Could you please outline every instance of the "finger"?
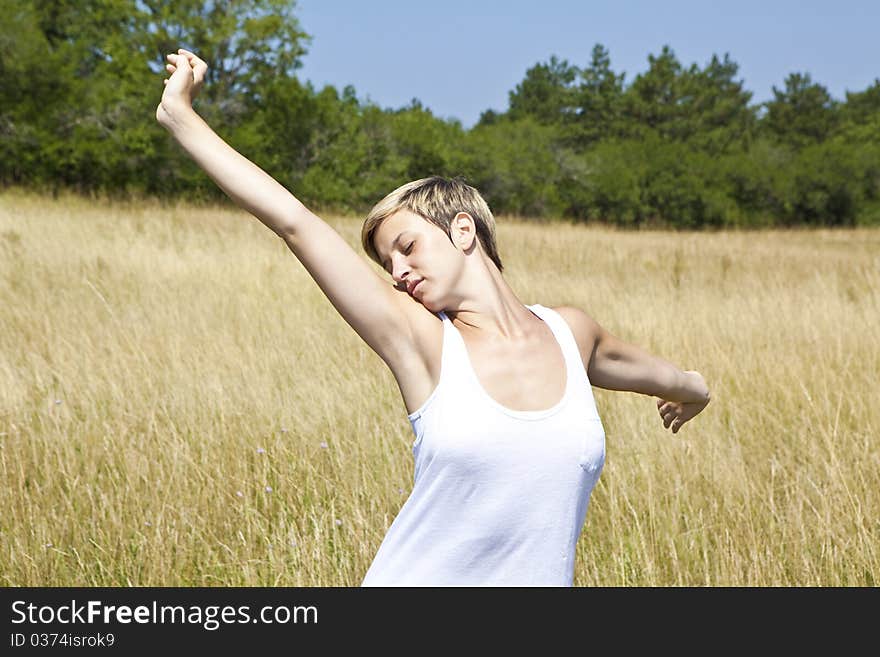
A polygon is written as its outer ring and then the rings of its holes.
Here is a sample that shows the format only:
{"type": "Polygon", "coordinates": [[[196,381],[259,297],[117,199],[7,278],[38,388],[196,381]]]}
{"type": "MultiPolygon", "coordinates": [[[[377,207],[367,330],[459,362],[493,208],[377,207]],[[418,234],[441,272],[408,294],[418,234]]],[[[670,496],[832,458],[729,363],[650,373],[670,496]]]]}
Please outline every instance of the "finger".
{"type": "Polygon", "coordinates": [[[673,421],[672,426],[672,431],[674,434],[678,432],[681,427],[683,423],[680,419],[681,418],[677,418],[673,421]]]}
{"type": "Polygon", "coordinates": [[[182,66],[185,64],[190,64],[189,59],[185,56],[178,54],[171,53],[167,55],[169,61],[178,66],[182,66]]]}
{"type": "Polygon", "coordinates": [[[186,57],[180,56],[174,56],[175,58],[174,62],[175,66],[174,74],[180,75],[181,70],[184,75],[192,76],[192,68],[189,62],[186,57]]]}
{"type": "Polygon", "coordinates": [[[194,76],[197,81],[201,81],[205,77],[208,67],[206,63],[199,60],[195,62],[194,69],[194,76]]]}
{"type": "Polygon", "coordinates": [[[178,53],[187,57],[195,69],[196,68],[202,67],[207,68],[207,63],[192,52],[182,48],[178,49],[178,53]]]}
{"type": "Polygon", "coordinates": [[[191,60],[204,63],[202,59],[200,58],[193,52],[183,48],[178,48],[178,54],[184,55],[191,60]]]}
{"type": "Polygon", "coordinates": [[[207,63],[196,55],[184,49],[180,49],[180,53],[187,57],[193,69],[194,79],[198,83],[203,81],[206,75],[208,67],[207,63]]]}

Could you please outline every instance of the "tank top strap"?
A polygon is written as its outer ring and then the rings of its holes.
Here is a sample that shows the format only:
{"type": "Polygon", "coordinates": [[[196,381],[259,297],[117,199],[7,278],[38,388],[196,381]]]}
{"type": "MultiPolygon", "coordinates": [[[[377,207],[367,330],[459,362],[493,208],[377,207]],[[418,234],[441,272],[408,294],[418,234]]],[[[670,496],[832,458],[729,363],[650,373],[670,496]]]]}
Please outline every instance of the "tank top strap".
{"type": "Polygon", "coordinates": [[[451,320],[445,312],[439,310],[438,314],[443,323],[443,334],[441,358],[441,383],[445,379],[455,379],[455,385],[466,385],[470,383],[467,373],[469,366],[469,359],[463,339],[451,320]]]}
{"type": "Polygon", "coordinates": [[[553,332],[563,352],[567,364],[568,372],[574,375],[574,382],[578,384],[589,381],[576,339],[567,321],[556,311],[540,304],[533,304],[528,307],[536,314],[547,323],[553,332]]]}
{"type": "Polygon", "coordinates": [[[415,425],[433,403],[438,396],[445,393],[446,389],[456,385],[456,379],[460,379],[462,367],[462,359],[466,354],[461,354],[456,340],[455,329],[445,312],[439,311],[433,314],[441,320],[442,330],[440,375],[438,383],[420,407],[408,415],[409,420],[414,424],[417,434],[421,430],[415,425]]]}

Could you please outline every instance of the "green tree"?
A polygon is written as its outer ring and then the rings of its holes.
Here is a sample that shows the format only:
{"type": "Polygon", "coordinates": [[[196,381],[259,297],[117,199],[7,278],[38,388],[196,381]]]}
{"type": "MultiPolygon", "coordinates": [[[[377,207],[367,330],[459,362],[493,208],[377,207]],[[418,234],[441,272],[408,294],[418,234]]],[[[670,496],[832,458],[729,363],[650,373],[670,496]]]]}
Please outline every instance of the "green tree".
{"type": "Polygon", "coordinates": [[[579,72],[579,84],[576,90],[577,120],[572,130],[572,141],[577,147],[582,148],[599,141],[616,135],[620,130],[619,122],[621,114],[625,74],[615,74],[612,69],[608,51],[600,44],[596,44],[592,51],[590,65],[579,72]]]}
{"type": "Polygon", "coordinates": [[[684,95],[682,80],[682,67],[669,45],[664,45],[660,54],[656,56],[649,53],[649,67],[647,71],[636,76],[627,90],[623,100],[623,110],[627,123],[627,132],[633,136],[641,136],[647,130],[654,130],[664,134],[676,134],[679,106],[684,95]]]}
{"type": "Polygon", "coordinates": [[[574,84],[578,74],[578,68],[552,55],[548,63],[539,63],[527,71],[524,79],[509,95],[509,118],[515,120],[526,117],[531,117],[544,125],[568,122],[577,112],[577,96],[574,84]]]}
{"type": "Polygon", "coordinates": [[[876,79],[872,85],[862,92],[846,92],[846,102],[840,105],[840,122],[839,126],[842,138],[853,144],[880,144],[880,79],[876,79]]]}
{"type": "Polygon", "coordinates": [[[75,187],[83,191],[102,188],[116,192],[135,188],[151,193],[172,193],[195,187],[215,196],[218,192],[203,173],[173,164],[183,161],[154,119],[155,106],[161,93],[166,54],[182,45],[204,55],[211,65],[209,87],[199,101],[202,114],[222,133],[247,116],[248,99],[270,79],[289,74],[298,64],[304,39],[292,14],[294,4],[277,0],[230,0],[214,2],[147,0],[10,0],[10,7],[1,14],[0,77],[12,100],[0,109],[4,164],[0,166],[2,181],[75,187]]]}
{"type": "Polygon", "coordinates": [[[812,81],[809,73],[792,73],[786,78],[784,90],[772,87],[774,99],[766,103],[766,114],[761,123],[767,131],[777,139],[798,148],[823,141],[831,135],[838,123],[837,103],[833,100],[825,87],[812,81]]]}
{"type": "Polygon", "coordinates": [[[866,123],[876,118],[880,112],[880,79],[875,79],[873,84],[865,90],[861,92],[846,92],[846,102],[840,107],[842,118],[853,123],[866,123]]]}
{"type": "Polygon", "coordinates": [[[64,75],[54,66],[55,62],[49,58],[51,51],[49,42],[39,23],[39,15],[34,3],[21,0],[13,0],[0,13],[0,95],[3,99],[0,109],[0,180],[6,183],[22,184],[45,178],[45,159],[38,151],[51,137],[54,126],[46,117],[47,106],[53,94],[64,93],[64,75]]]}
{"type": "Polygon", "coordinates": [[[747,146],[757,125],[757,110],[751,105],[752,93],[745,90],[743,81],[734,79],[739,69],[726,52],[722,60],[714,54],[706,67],[700,70],[693,65],[686,76],[686,101],[681,105],[684,118],[684,136],[702,150],[717,154],[742,146],[747,146]]]}
{"type": "Polygon", "coordinates": [[[739,66],[726,55],[721,60],[715,54],[705,68],[701,70],[695,63],[685,70],[669,46],[664,46],[659,56],[649,55],[649,70],[637,76],[624,95],[623,104],[626,122],[624,133],[638,138],[653,130],[663,137],[676,141],[692,141],[696,148],[716,153],[722,152],[749,137],[757,120],[755,110],[749,106],[752,94],[744,89],[742,82],[735,79],[739,66]]]}

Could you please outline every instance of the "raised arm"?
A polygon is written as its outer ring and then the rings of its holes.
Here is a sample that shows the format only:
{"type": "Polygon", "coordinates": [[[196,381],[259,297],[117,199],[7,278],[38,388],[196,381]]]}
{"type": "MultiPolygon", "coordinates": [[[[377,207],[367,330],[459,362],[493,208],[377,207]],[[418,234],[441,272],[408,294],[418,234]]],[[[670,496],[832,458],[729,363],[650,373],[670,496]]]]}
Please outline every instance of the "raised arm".
{"type": "Polygon", "coordinates": [[[414,304],[406,304],[405,296],[382,278],[364,258],[360,257],[334,229],[309,210],[284,187],[222,140],[192,108],[192,100],[199,93],[208,64],[188,51],[181,50],[176,54],[168,54],[170,78],[165,80],[165,89],[156,113],[157,119],[189,155],[235,203],[249,212],[285,241],[337,310],[362,339],[393,369],[412,354],[415,345],[410,318],[414,304]]]}
{"type": "Polygon", "coordinates": [[[217,135],[192,107],[192,102],[202,88],[208,64],[188,51],[182,49],[176,54],[169,54],[166,69],[172,73],[170,78],[165,80],[165,89],[156,113],[157,120],[189,155],[235,203],[255,216],[280,237],[288,233],[296,221],[309,211],[291,193],[261,169],[236,151],[217,135]]]}

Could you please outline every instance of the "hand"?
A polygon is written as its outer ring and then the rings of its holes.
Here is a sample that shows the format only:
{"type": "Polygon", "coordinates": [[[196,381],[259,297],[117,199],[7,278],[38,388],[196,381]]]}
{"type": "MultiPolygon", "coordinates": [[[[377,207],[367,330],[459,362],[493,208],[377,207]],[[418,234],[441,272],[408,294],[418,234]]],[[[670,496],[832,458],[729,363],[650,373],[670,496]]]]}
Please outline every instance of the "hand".
{"type": "Polygon", "coordinates": [[[165,126],[171,119],[171,113],[185,109],[191,109],[193,100],[197,97],[203,85],[208,66],[204,61],[191,52],[181,48],[176,54],[172,53],[167,55],[168,63],[165,68],[172,75],[163,81],[165,87],[160,104],[157,108],[156,114],[157,120],[165,126]]]}
{"type": "MultiPolygon", "coordinates": [[[[697,402],[677,402],[660,399],[657,400],[658,411],[662,419],[665,428],[671,428],[674,434],[678,432],[682,425],[700,413],[709,404],[710,398],[708,394],[705,400],[697,402]]],[[[700,377],[703,386],[705,387],[705,382],[701,374],[695,371],[688,371],[688,373],[700,377]]]]}

